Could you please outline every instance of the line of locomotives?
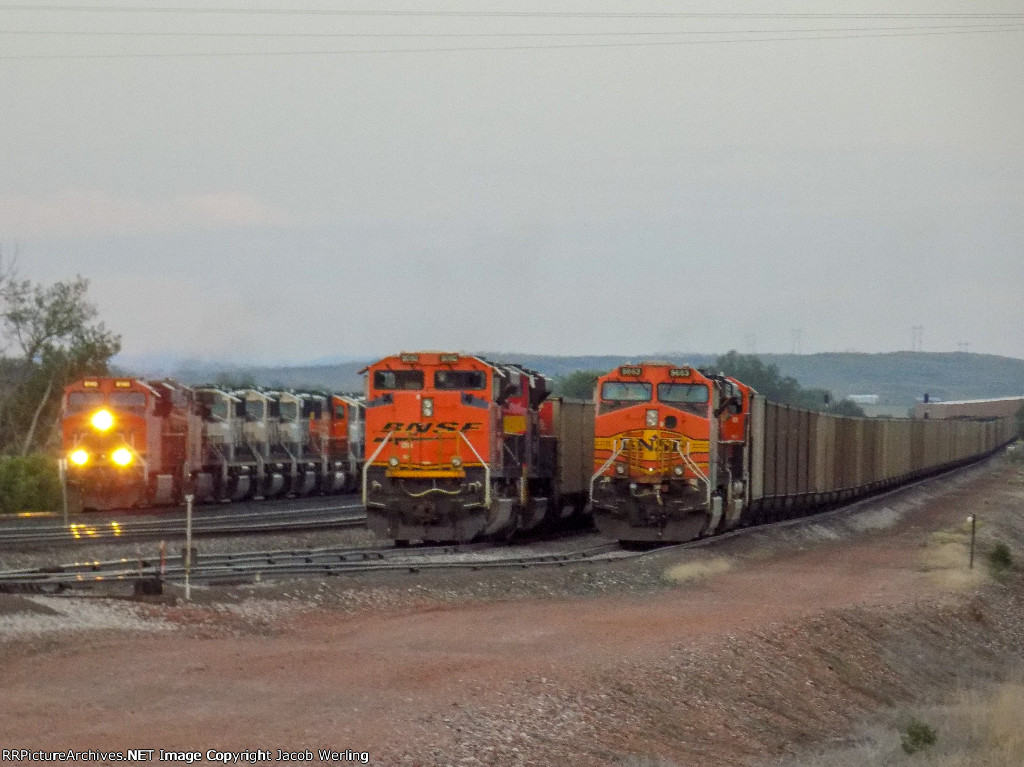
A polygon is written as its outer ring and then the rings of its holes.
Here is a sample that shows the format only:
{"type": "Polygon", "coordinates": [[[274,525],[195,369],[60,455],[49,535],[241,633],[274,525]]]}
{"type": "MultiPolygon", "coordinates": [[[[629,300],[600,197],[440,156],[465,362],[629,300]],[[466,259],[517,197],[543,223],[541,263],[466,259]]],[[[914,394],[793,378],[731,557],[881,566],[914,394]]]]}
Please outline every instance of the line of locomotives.
{"type": "Polygon", "coordinates": [[[103,510],[176,503],[189,491],[200,501],[231,500],[340,492],[357,488],[363,453],[363,404],[360,398],[320,393],[275,392],[252,389],[230,390],[214,387],[191,388],[171,380],[145,381],[138,378],[88,378],[69,385],[64,393],[62,423],[66,482],[72,507],[103,510]]]}
{"type": "Polygon", "coordinates": [[[590,511],[600,532],[629,543],[684,541],[745,526],[812,513],[986,456],[1016,438],[1013,418],[978,421],[870,419],[835,416],[772,403],[737,380],[659,361],[623,365],[597,380],[594,402],[551,397],[550,380],[529,368],[458,353],[422,352],[391,355],[366,368],[366,399],[307,393],[190,389],[168,381],[146,383],[135,379],[90,379],[70,386],[65,394],[64,436],[69,480],[90,507],[103,508],[174,501],[187,485],[204,500],[340,491],[352,486],[359,472],[368,525],[377,535],[394,540],[466,541],[482,537],[497,539],[590,511]]]}

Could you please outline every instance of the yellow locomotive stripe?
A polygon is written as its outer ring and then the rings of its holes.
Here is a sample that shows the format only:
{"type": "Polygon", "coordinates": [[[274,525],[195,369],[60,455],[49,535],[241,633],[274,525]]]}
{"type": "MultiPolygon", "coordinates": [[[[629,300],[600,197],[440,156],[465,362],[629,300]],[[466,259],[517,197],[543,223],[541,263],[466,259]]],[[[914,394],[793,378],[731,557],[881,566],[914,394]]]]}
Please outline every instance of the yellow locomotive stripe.
{"type": "Polygon", "coordinates": [[[526,417],[522,415],[506,415],[503,419],[503,432],[506,434],[524,434],[526,431],[526,417]]]}

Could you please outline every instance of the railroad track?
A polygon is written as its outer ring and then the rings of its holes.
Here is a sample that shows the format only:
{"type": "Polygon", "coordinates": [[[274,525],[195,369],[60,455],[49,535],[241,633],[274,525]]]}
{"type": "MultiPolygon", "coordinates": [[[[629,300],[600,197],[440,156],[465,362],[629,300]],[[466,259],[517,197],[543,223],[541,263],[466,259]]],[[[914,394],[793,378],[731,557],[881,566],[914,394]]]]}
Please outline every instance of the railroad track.
{"type": "MultiPolygon", "coordinates": [[[[185,515],[179,512],[172,516],[167,515],[90,520],[83,516],[68,524],[20,524],[0,526],[0,548],[83,542],[146,540],[184,536],[186,526],[185,515]]],[[[192,525],[193,533],[202,535],[276,532],[353,527],[365,524],[365,516],[359,504],[344,503],[295,508],[281,507],[258,510],[211,511],[207,509],[198,510],[193,516],[192,525]]]]}
{"type": "MultiPolygon", "coordinates": [[[[678,544],[659,546],[640,551],[625,551],[615,542],[608,541],[568,551],[544,553],[522,553],[530,544],[499,547],[484,543],[401,548],[385,545],[356,548],[329,548],[198,555],[190,576],[196,581],[209,584],[246,582],[269,577],[333,576],[369,572],[417,572],[446,569],[467,569],[478,570],[625,561],[667,552],[712,547],[741,536],[794,526],[819,523],[924,485],[930,485],[954,472],[931,477],[822,513],[734,530],[727,533],[678,544]]],[[[71,564],[45,568],[0,571],[0,591],[55,591],[113,581],[139,581],[160,578],[173,582],[184,580],[184,569],[179,560],[169,563],[161,570],[159,563],[136,558],[71,564]]]]}
{"type": "MultiPolygon", "coordinates": [[[[214,584],[256,581],[264,577],[331,576],[359,573],[397,571],[416,572],[438,569],[471,569],[518,568],[542,565],[564,565],[596,560],[611,555],[635,556],[635,553],[623,553],[617,542],[606,542],[568,551],[550,552],[516,551],[514,547],[497,548],[489,544],[469,544],[404,548],[385,546],[357,548],[329,548],[224,554],[199,554],[192,565],[190,576],[196,583],[214,584]]],[[[177,557],[173,561],[161,564],[150,559],[127,559],[74,563],[49,567],[0,571],[0,591],[58,591],[70,588],[98,585],[106,582],[160,580],[180,583],[185,578],[185,567],[177,557]]]]}

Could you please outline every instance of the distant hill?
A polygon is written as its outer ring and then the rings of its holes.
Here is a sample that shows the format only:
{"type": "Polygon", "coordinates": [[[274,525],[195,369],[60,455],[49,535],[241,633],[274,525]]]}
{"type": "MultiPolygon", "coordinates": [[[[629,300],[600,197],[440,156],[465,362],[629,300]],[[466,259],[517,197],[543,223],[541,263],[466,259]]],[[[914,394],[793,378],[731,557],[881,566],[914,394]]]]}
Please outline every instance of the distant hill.
{"type": "MultiPolygon", "coordinates": [[[[879,354],[849,353],[829,353],[800,355],[758,354],[764,362],[777,365],[782,373],[796,378],[803,387],[829,388],[838,399],[851,394],[878,394],[880,405],[911,405],[928,392],[933,399],[946,400],[1012,396],[1024,394],[1024,360],[983,354],[961,353],[894,352],[879,354]]],[[[358,392],[363,390],[363,378],[358,372],[373,360],[332,364],[280,367],[218,367],[209,363],[183,366],[170,375],[187,383],[212,382],[220,372],[247,378],[259,385],[277,388],[316,388],[338,391],[358,392]]],[[[626,356],[558,356],[504,353],[483,353],[486,357],[499,361],[514,361],[553,377],[581,370],[606,371],[623,363],[659,359],[702,367],[710,366],[717,355],[685,354],[646,354],[626,356]]]]}
{"type": "Polygon", "coordinates": [[[879,394],[879,404],[910,404],[922,398],[927,391],[933,399],[948,400],[986,398],[1024,395],[1024,360],[993,355],[953,352],[948,353],[894,352],[881,354],[847,353],[828,353],[808,355],[760,355],[763,361],[777,365],[785,374],[795,377],[802,386],[827,388],[840,397],[852,394],[879,394]]]}

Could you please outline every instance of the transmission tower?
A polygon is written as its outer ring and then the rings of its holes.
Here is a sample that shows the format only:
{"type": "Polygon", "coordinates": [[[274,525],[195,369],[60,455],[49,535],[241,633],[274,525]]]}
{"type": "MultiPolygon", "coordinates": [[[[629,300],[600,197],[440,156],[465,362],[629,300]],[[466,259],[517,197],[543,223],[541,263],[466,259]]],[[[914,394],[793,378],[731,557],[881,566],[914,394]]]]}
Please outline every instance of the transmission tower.
{"type": "Polygon", "coordinates": [[[744,336],[745,345],[747,348],[749,354],[757,356],[757,334],[749,333],[744,336]]]}

